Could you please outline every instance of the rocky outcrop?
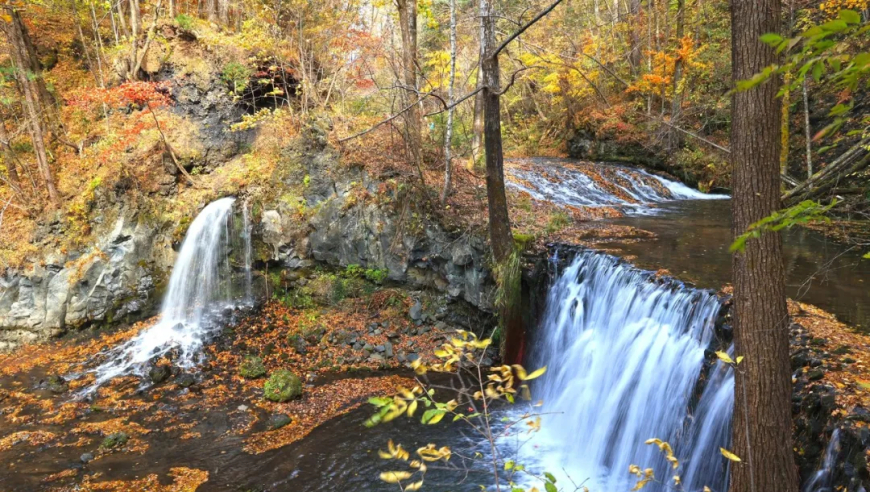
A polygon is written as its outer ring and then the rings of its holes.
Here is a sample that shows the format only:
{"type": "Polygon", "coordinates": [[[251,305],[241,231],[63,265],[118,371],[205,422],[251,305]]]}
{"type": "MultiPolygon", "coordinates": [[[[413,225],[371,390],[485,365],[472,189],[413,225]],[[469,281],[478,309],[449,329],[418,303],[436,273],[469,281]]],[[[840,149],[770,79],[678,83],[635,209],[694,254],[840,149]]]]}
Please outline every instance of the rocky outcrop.
{"type": "Polygon", "coordinates": [[[339,168],[338,154],[327,146],[323,127],[315,124],[307,128],[296,146],[288,151],[288,161],[298,165],[301,170],[285,173],[285,179],[302,182],[301,174],[307,177],[307,185],[303,194],[304,206],[312,212],[306,224],[299,224],[298,208],[281,202],[261,214],[257,234],[265,245],[267,259],[288,270],[299,270],[316,262],[338,267],[358,265],[364,268],[387,270],[389,280],[418,288],[436,289],[486,311],[492,311],[495,285],[488,268],[488,248],[483,238],[472,235],[449,234],[435,221],[408,209],[404,197],[393,187],[372,177],[362,169],[339,168]]]}
{"type": "Polygon", "coordinates": [[[155,227],[120,217],[111,231],[85,252],[45,258],[43,263],[37,264],[25,271],[8,270],[0,278],[0,351],[9,350],[20,344],[45,340],[71,329],[99,323],[110,324],[123,320],[128,322],[152,314],[156,306],[157,294],[174,256],[169,239],[156,234],[155,227]]]}

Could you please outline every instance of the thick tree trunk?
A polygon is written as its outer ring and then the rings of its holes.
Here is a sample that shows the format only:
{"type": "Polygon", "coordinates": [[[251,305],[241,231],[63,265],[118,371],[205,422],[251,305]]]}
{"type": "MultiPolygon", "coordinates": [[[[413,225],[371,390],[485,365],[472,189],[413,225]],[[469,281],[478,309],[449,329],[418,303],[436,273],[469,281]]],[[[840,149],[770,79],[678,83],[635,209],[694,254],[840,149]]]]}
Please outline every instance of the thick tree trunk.
{"type": "Polygon", "coordinates": [[[15,66],[15,72],[19,87],[24,97],[24,106],[28,119],[28,123],[38,167],[53,205],[57,206],[60,202],[49,164],[43,125],[43,117],[48,116],[45,112],[51,113],[51,109],[43,106],[42,96],[39,85],[42,81],[39,70],[38,63],[34,66],[35,56],[25,27],[18,11],[11,7],[6,7],[5,12],[9,14],[9,21],[2,24],[8,40],[10,56],[15,66]]]}
{"type": "MultiPolygon", "coordinates": [[[[403,92],[406,96],[406,106],[419,99],[417,76],[417,5],[416,0],[396,0],[399,16],[402,41],[403,75],[405,88],[403,92]]],[[[406,130],[409,150],[412,158],[418,167],[422,162],[422,119],[419,105],[414,105],[405,115],[406,130]]]]}
{"type": "MultiPolygon", "coordinates": [[[[777,233],[768,233],[747,242],[745,251],[733,256],[734,302],[734,339],[736,355],[745,357],[736,375],[732,451],[743,459],[731,465],[731,492],[797,492],[798,484],[792,446],[791,398],[792,389],[789,353],[789,320],[786,304],[781,235],[777,233]]],[[[777,83],[769,82],[748,91],[735,93],[732,102],[732,125],[731,152],[733,170],[732,231],[735,237],[745,232],[751,224],[768,216],[780,208],[779,140],[781,111],[776,95],[779,87],[777,83]]],[[[760,41],[760,35],[780,30],[780,0],[732,0],[732,48],[734,81],[745,80],[777,61],[774,50],[760,41]]]]}
{"type": "Polygon", "coordinates": [[[225,27],[229,26],[229,0],[217,0],[218,4],[218,18],[222,26],[225,27]]]}
{"type": "MultiPolygon", "coordinates": [[[[492,0],[480,0],[480,13],[483,37],[481,41],[486,55],[482,60],[480,70],[483,81],[484,127],[487,195],[488,201],[489,234],[494,260],[499,267],[505,268],[515,253],[505,189],[503,162],[503,154],[500,115],[500,70],[498,56],[489,54],[496,48],[495,27],[495,18],[493,14],[492,0]]],[[[511,290],[513,286],[507,285],[507,300],[501,308],[501,320],[505,335],[504,359],[509,363],[517,363],[521,361],[524,339],[524,327],[519,303],[509,301],[517,298],[511,290]]],[[[513,283],[512,279],[501,278],[501,282],[513,283]]]]}

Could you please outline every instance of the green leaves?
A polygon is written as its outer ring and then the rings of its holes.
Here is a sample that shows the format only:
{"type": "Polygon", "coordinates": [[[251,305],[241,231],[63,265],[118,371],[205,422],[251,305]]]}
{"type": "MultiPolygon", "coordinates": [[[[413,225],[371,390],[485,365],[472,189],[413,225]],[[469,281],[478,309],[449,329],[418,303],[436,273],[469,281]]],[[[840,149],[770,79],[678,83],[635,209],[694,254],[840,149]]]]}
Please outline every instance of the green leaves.
{"type": "Polygon", "coordinates": [[[828,205],[823,205],[811,200],[806,200],[796,205],[774,213],[757,222],[750,225],[747,231],[739,236],[731,245],[729,249],[730,253],[745,251],[746,242],[750,239],[757,238],[767,232],[775,232],[798,225],[821,221],[827,222],[831,220],[825,214],[839,203],[835,199],[828,205]]]}
{"type": "Polygon", "coordinates": [[[861,17],[859,13],[853,10],[846,9],[839,12],[839,19],[848,24],[856,24],[856,25],[861,23],[861,17]]]}

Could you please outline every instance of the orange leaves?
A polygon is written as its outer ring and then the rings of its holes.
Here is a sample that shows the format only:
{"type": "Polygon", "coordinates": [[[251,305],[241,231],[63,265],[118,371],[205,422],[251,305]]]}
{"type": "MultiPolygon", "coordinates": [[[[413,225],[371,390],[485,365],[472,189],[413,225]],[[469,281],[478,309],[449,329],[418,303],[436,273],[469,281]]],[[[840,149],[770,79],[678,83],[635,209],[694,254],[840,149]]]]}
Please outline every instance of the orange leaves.
{"type": "Polygon", "coordinates": [[[84,109],[92,106],[105,104],[111,107],[117,107],[132,104],[142,108],[146,106],[157,107],[171,104],[170,92],[171,88],[169,82],[155,82],[133,81],[124,83],[114,88],[102,89],[91,89],[75,92],[66,99],[68,105],[84,109]]]}

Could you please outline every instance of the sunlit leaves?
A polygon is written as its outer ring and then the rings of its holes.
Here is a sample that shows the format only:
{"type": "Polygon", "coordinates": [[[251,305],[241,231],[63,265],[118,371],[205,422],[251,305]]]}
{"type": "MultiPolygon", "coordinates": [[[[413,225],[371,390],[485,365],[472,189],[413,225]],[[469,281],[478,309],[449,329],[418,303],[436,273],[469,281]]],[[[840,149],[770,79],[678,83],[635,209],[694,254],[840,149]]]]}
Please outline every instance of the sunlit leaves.
{"type": "Polygon", "coordinates": [[[827,222],[831,220],[825,215],[839,202],[835,199],[827,206],[811,200],[806,200],[796,205],[774,213],[763,219],[750,225],[747,231],[736,238],[729,248],[730,252],[743,252],[748,240],[761,237],[765,232],[777,232],[794,226],[816,222],[827,222]]]}
{"type": "Polygon", "coordinates": [[[732,452],[724,448],[720,448],[720,453],[726,458],[731,461],[738,462],[742,462],[741,458],[732,452]]]}

